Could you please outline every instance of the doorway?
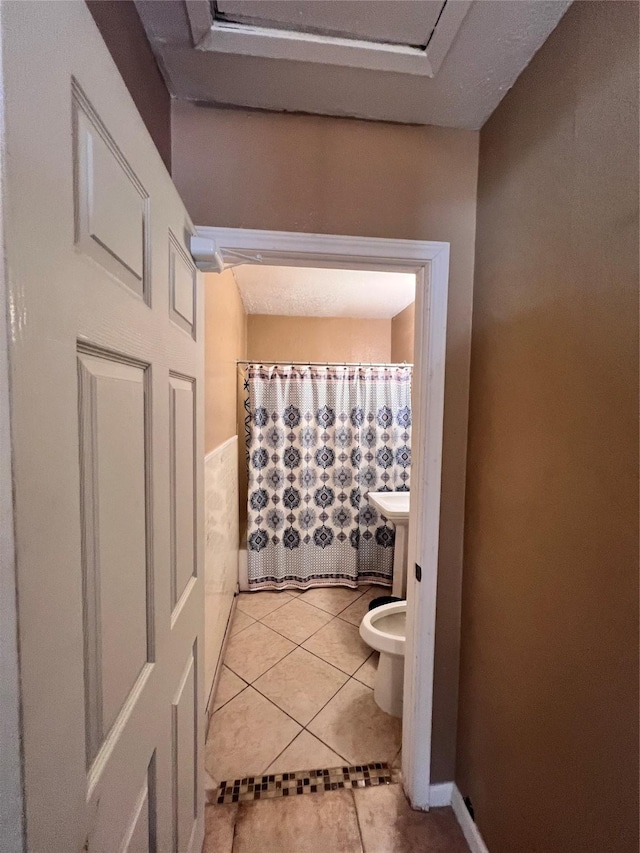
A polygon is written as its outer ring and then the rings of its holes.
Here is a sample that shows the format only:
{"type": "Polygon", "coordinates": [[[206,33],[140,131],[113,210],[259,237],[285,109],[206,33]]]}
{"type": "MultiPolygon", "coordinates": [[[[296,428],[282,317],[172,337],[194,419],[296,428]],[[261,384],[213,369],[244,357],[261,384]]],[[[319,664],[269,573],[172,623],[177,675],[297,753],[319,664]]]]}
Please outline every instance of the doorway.
{"type": "Polygon", "coordinates": [[[361,270],[379,270],[415,274],[416,280],[415,345],[413,380],[413,436],[412,491],[408,541],[407,616],[402,747],[402,773],[405,790],[413,808],[427,809],[434,798],[430,785],[431,728],[441,462],[449,245],[443,243],[200,227],[192,243],[192,251],[200,270],[212,272],[220,271],[223,265],[243,260],[268,265],[361,270]]]}

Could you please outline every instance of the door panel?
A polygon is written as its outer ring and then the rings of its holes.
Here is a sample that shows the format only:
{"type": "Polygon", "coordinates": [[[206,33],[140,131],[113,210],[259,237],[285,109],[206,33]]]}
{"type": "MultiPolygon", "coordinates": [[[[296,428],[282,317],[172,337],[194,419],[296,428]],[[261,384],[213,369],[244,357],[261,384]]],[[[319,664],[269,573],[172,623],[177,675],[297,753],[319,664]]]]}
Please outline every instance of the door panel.
{"type": "Polygon", "coordinates": [[[195,338],[196,324],[195,312],[196,308],[196,291],[197,271],[192,261],[186,254],[173,234],[170,234],[169,248],[170,280],[170,303],[171,319],[195,338]]]}
{"type": "Polygon", "coordinates": [[[148,196],[140,181],[100,119],[77,81],[73,79],[74,158],[75,164],[74,189],[76,242],[80,248],[129,286],[137,295],[144,296],[147,287],[144,274],[146,245],[148,237],[148,196]]]}
{"type": "Polygon", "coordinates": [[[194,649],[190,655],[178,690],[174,698],[172,725],[174,781],[174,853],[189,849],[191,837],[196,828],[197,812],[197,756],[196,739],[198,715],[198,697],[195,687],[196,654],[194,649]]]}
{"type": "Polygon", "coordinates": [[[187,251],[192,224],[84,3],[0,3],[7,165],[3,194],[3,223],[12,310],[10,320],[11,408],[27,845],[33,853],[194,852],[202,846],[204,806],[201,775],[204,726],[202,691],[202,405],[202,283],[187,251]]]}
{"type": "Polygon", "coordinates": [[[170,445],[170,453],[172,468],[171,484],[172,546],[172,570],[171,574],[172,606],[176,606],[195,571],[194,551],[195,545],[194,513],[195,509],[195,476],[196,466],[194,438],[195,434],[195,401],[193,380],[171,374],[170,379],[170,420],[171,424],[170,445]]]}
{"type": "Polygon", "coordinates": [[[83,524],[83,552],[86,716],[89,761],[93,760],[147,662],[154,660],[148,618],[153,612],[153,603],[147,594],[151,587],[147,561],[147,531],[149,521],[146,460],[149,454],[146,429],[146,366],[119,361],[113,356],[92,355],[85,351],[79,355],[80,506],[83,524]]]}
{"type": "Polygon", "coordinates": [[[119,849],[119,853],[157,853],[157,832],[155,792],[155,755],[150,763],[146,777],[135,806],[131,820],[122,843],[119,849]]]}

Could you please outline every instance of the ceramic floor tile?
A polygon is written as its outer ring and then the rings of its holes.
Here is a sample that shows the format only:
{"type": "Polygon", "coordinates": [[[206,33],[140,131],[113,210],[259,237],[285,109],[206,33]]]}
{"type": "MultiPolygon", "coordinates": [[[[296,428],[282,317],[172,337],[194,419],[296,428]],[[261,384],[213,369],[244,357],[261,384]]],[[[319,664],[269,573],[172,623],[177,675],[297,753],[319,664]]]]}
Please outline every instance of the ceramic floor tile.
{"type": "Polygon", "coordinates": [[[357,589],[352,589],[344,587],[322,587],[308,590],[301,593],[298,599],[312,605],[332,614],[336,615],[342,611],[362,595],[369,587],[361,587],[357,589]]]}
{"type": "Polygon", "coordinates": [[[369,605],[371,601],[382,596],[391,595],[391,589],[377,586],[369,589],[361,596],[340,613],[340,618],[345,620],[358,627],[368,610],[369,605]]]}
{"type": "Polygon", "coordinates": [[[350,679],[311,722],[307,729],[352,764],[358,764],[380,761],[392,762],[401,745],[401,720],[390,716],[381,711],[375,703],[372,690],[354,679],[350,679]]]}
{"type": "Polygon", "coordinates": [[[213,714],[205,747],[205,765],[208,772],[216,783],[246,776],[263,774],[266,769],[300,732],[302,728],[252,687],[248,687],[213,714]]]}
{"type": "Polygon", "coordinates": [[[267,768],[266,773],[271,774],[293,772],[300,770],[326,769],[343,765],[346,759],[336,753],[304,729],[275,761],[267,768]]]}
{"type": "Polygon", "coordinates": [[[340,790],[331,792],[244,803],[240,804],[236,821],[233,853],[362,853],[362,848],[353,798],[350,791],[340,790]]]}
{"type": "Polygon", "coordinates": [[[267,591],[250,593],[240,593],[238,597],[237,608],[255,619],[259,619],[281,606],[292,598],[284,591],[273,592],[267,591]]]}
{"type": "Polygon", "coordinates": [[[204,778],[204,782],[205,792],[217,792],[218,787],[215,781],[205,768],[203,772],[204,778]]]}
{"type": "Polygon", "coordinates": [[[354,673],[370,655],[372,650],[361,638],[356,627],[338,618],[334,619],[322,628],[302,644],[304,648],[350,675],[354,673]]]}
{"type": "Polygon", "coordinates": [[[374,651],[354,674],[354,678],[369,687],[373,689],[375,685],[375,679],[379,657],[379,653],[374,651]]]}
{"type": "Polygon", "coordinates": [[[386,785],[361,789],[354,789],[353,793],[363,842],[364,853],[468,853],[469,849],[452,810],[448,808],[431,809],[428,813],[411,810],[400,785],[386,785]]]}
{"type": "Polygon", "coordinates": [[[241,678],[250,683],[261,675],[296,647],[293,643],[259,622],[256,622],[230,639],[225,652],[224,661],[225,665],[241,678]]]}
{"type": "Polygon", "coordinates": [[[257,621],[255,619],[236,607],[230,630],[230,637],[257,621]]]}
{"type": "Polygon", "coordinates": [[[205,807],[205,835],[202,853],[232,853],[234,833],[234,826],[238,809],[238,803],[226,805],[209,805],[205,807]]]}
{"type": "MultiPolygon", "coordinates": [[[[306,725],[331,698],[349,678],[346,674],[301,648],[297,648],[254,682],[254,687],[302,725],[306,725]]],[[[306,769],[305,765],[298,769],[306,769]]]]}
{"type": "Polygon", "coordinates": [[[332,619],[331,615],[296,598],[292,598],[289,602],[261,619],[262,623],[288,638],[288,639],[299,645],[332,619]]]}
{"type": "Polygon", "coordinates": [[[248,685],[240,678],[223,664],[216,690],[213,708],[214,712],[235,696],[248,685]]]}

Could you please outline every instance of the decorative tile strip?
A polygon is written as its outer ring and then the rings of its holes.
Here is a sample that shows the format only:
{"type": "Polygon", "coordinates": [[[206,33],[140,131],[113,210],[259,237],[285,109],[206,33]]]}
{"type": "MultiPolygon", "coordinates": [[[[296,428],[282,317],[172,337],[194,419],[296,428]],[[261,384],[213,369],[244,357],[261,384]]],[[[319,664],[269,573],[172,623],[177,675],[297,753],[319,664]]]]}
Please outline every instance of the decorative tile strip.
{"type": "Polygon", "coordinates": [[[218,804],[224,804],[276,798],[343,789],[360,788],[398,783],[400,776],[400,769],[392,769],[387,762],[324,769],[308,770],[258,776],[251,776],[231,781],[222,781],[217,789],[209,792],[209,801],[218,804]]]}

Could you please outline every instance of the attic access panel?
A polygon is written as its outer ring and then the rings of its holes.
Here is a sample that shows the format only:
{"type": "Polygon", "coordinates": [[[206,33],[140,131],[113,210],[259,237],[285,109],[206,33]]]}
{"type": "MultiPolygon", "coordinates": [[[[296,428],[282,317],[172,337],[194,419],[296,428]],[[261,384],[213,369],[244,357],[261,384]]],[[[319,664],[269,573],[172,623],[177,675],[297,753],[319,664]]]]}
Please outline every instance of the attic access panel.
{"type": "Polygon", "coordinates": [[[211,3],[213,20],[343,38],[424,48],[426,47],[447,0],[376,0],[374,4],[354,0],[250,0],[215,0],[211,3]]]}
{"type": "Polygon", "coordinates": [[[185,0],[194,46],[200,51],[385,71],[429,77],[435,76],[448,52],[465,17],[474,0],[343,0],[214,0],[185,0]]]}

